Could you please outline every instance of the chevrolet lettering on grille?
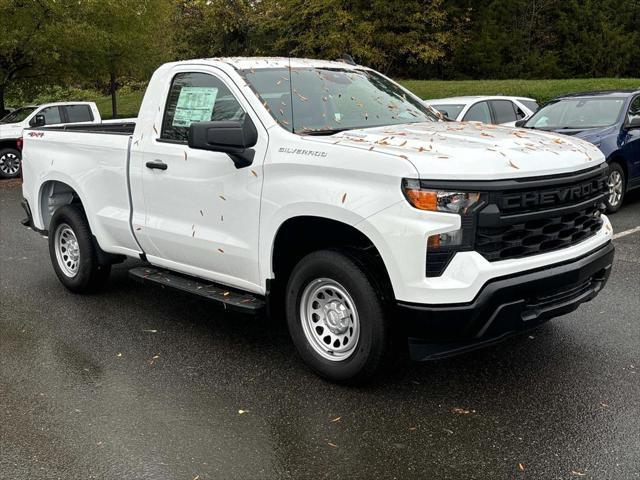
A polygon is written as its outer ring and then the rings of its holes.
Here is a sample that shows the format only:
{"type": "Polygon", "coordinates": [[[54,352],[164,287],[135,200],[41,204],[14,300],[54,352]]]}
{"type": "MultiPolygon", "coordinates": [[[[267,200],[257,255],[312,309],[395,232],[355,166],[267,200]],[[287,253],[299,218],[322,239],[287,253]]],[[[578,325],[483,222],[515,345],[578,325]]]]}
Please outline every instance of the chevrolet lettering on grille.
{"type": "Polygon", "coordinates": [[[567,203],[576,203],[591,198],[595,199],[606,190],[606,177],[601,177],[578,185],[574,185],[553,189],[538,191],[533,191],[503,195],[499,201],[499,206],[502,211],[507,211],[518,209],[537,207],[550,207],[567,203]]]}

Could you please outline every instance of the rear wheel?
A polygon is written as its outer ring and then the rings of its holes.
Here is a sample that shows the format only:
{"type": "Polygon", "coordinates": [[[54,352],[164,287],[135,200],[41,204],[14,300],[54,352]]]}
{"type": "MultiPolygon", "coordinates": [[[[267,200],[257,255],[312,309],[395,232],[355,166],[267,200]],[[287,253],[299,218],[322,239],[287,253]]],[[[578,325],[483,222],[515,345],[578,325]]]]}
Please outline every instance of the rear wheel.
{"type": "Polygon", "coordinates": [[[17,150],[9,148],[5,149],[0,149],[0,178],[14,178],[19,176],[21,171],[21,153],[17,150]]]}
{"type": "Polygon", "coordinates": [[[103,287],[109,279],[111,264],[100,264],[86,216],[80,207],[72,205],[66,205],[56,210],[51,221],[49,231],[49,248],[52,264],[55,272],[62,284],[68,289],[76,293],[84,293],[96,291],[103,287]]]}
{"type": "Polygon", "coordinates": [[[607,212],[612,213],[616,212],[622,204],[624,198],[626,185],[626,180],[624,171],[621,165],[617,162],[613,162],[609,165],[608,182],[609,193],[606,199],[607,212]]]}
{"type": "Polygon", "coordinates": [[[384,296],[371,277],[353,256],[338,251],[325,250],[312,253],[303,258],[294,269],[289,280],[286,295],[286,312],[290,334],[299,353],[305,362],[320,375],[330,380],[340,382],[360,383],[369,380],[390,365],[394,350],[384,296]]]}

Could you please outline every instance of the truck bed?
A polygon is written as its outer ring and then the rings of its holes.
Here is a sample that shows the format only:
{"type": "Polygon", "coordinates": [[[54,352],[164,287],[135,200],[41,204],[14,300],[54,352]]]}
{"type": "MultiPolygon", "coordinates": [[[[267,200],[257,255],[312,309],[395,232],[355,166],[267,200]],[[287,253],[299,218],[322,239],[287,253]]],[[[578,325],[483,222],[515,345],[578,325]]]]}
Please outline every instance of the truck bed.
{"type": "Polygon", "coordinates": [[[24,175],[23,194],[33,212],[34,224],[38,229],[46,229],[51,213],[50,205],[64,200],[69,191],[76,192],[88,213],[89,223],[102,249],[112,253],[126,253],[137,247],[129,225],[130,209],[128,185],[128,153],[135,122],[65,125],[24,130],[23,169],[24,175]]]}

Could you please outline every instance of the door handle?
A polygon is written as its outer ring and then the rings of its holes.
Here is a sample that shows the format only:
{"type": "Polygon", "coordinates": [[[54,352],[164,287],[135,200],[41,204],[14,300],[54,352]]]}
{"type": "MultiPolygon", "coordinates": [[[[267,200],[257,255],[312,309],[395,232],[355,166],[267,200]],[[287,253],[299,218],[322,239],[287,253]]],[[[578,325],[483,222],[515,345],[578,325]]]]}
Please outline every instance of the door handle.
{"type": "Polygon", "coordinates": [[[150,169],[152,169],[167,170],[168,166],[167,164],[161,161],[157,160],[156,161],[152,161],[146,162],[146,167],[150,169]]]}

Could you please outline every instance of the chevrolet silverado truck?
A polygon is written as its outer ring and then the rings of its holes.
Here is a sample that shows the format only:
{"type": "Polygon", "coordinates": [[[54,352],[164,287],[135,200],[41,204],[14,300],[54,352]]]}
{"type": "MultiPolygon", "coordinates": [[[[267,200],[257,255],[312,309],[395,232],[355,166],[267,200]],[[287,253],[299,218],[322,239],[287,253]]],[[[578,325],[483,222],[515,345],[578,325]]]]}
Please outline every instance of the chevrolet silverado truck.
{"type": "Polygon", "coordinates": [[[17,109],[0,119],[0,178],[14,178],[20,176],[21,168],[21,154],[20,150],[23,130],[28,127],[77,123],[101,123],[101,116],[94,102],[59,102],[33,106],[27,106],[17,109]]]}
{"type": "Polygon", "coordinates": [[[26,129],[24,140],[24,223],[48,237],[50,257],[57,277],[68,290],[81,293],[98,290],[108,279],[111,265],[128,257],[140,260],[129,272],[138,281],[179,289],[245,312],[284,312],[293,342],[303,360],[320,375],[336,382],[361,382],[375,377],[409,352],[415,360],[433,359],[486,345],[573,310],[598,294],[608,280],[614,252],[610,221],[602,214],[607,191],[605,158],[595,146],[581,140],[549,133],[468,122],[442,122],[412,93],[370,68],[337,62],[287,58],[220,58],[177,62],[161,66],[152,77],[136,122],[26,129]]]}

